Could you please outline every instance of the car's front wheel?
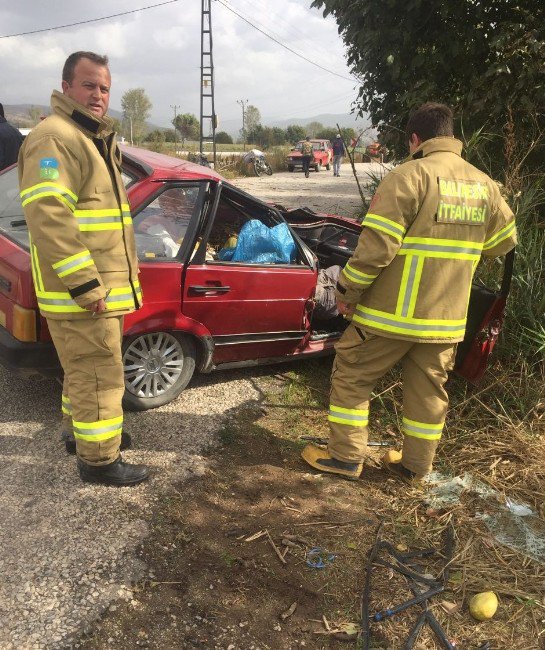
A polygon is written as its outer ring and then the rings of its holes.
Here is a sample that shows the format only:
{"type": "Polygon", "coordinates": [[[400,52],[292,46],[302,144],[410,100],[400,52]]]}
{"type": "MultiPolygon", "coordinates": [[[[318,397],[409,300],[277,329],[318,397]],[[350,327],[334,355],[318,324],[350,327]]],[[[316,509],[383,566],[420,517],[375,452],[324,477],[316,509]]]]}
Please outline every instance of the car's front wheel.
{"type": "Polygon", "coordinates": [[[123,399],[123,408],[133,411],[140,411],[161,406],[175,399],[189,383],[195,368],[195,344],[188,335],[165,332],[154,332],[131,337],[123,343],[123,359],[125,383],[125,393],[123,399]]]}
{"type": "Polygon", "coordinates": [[[315,166],[315,171],[318,172],[321,170],[321,162],[317,162],[315,166]]]}
{"type": "Polygon", "coordinates": [[[290,172],[294,172],[294,168],[295,169],[293,165],[288,165],[288,171],[290,172]]]}
{"type": "Polygon", "coordinates": [[[330,163],[328,162],[325,167],[327,171],[329,171],[331,167],[330,163]]]}

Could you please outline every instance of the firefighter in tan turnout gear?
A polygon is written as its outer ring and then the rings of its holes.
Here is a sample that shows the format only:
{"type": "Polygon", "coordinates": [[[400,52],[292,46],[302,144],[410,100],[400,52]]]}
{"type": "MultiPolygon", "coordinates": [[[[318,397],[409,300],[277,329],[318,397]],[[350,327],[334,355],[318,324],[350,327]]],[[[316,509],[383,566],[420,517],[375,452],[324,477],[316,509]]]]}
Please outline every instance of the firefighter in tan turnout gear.
{"type": "Polygon", "coordinates": [[[444,425],[448,399],[444,386],[453,363],[457,343],[463,339],[472,277],[482,254],[493,257],[506,254],[517,243],[514,215],[501,196],[496,182],[461,158],[462,143],[453,137],[453,114],[445,105],[428,103],[420,107],[410,118],[406,130],[410,152],[408,160],[387,174],[379,186],[365,218],[356,250],[340,275],[336,293],[339,311],[351,317],[351,323],[336,346],[329,414],[330,436],[328,450],[308,445],[301,454],[313,468],[353,478],[359,476],[367,444],[370,396],[376,382],[397,363],[401,363],[403,375],[403,454],[391,450],[384,458],[384,465],[405,480],[419,479],[429,472],[444,425]]]}
{"type": "MultiPolygon", "coordinates": [[[[124,463],[120,455],[123,424],[122,400],[124,384],[121,344],[124,314],[140,307],[142,300],[131,215],[120,171],[120,156],[110,118],[104,117],[108,107],[111,80],[107,58],[90,52],[77,52],[69,56],[63,68],[62,93],[54,91],[52,97],[52,115],[35,127],[25,140],[19,156],[19,177],[22,203],[29,229],[32,272],[39,308],[47,323],[64,372],[62,403],[63,421],[71,425],[76,443],[67,440],[67,450],[77,451],[79,473],[83,481],[115,485],[132,485],[147,479],[148,467],[124,463]]],[[[124,447],[129,446],[130,438],[123,433],[124,447]]]]}

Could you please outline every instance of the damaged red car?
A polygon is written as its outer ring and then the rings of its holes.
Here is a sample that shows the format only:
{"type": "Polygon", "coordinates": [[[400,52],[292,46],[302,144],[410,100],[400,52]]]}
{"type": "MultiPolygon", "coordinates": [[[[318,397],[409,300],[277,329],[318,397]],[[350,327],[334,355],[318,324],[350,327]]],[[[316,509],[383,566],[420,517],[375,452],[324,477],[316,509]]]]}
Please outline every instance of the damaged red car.
{"type": "MultiPolygon", "coordinates": [[[[360,223],[337,216],[318,214],[306,209],[288,210],[262,202],[225,181],[211,169],[168,156],[136,148],[123,147],[123,174],[131,206],[144,295],[144,307],[125,317],[123,351],[125,378],[124,407],[137,411],[160,406],[178,397],[195,372],[209,373],[213,370],[256,365],[329,354],[347,323],[316,294],[317,283],[322,290],[335,285],[325,270],[343,267],[359,240],[360,223]]],[[[60,375],[61,369],[43,317],[39,313],[32,283],[28,231],[20,202],[16,166],[0,173],[0,363],[20,375],[60,375]]]]}

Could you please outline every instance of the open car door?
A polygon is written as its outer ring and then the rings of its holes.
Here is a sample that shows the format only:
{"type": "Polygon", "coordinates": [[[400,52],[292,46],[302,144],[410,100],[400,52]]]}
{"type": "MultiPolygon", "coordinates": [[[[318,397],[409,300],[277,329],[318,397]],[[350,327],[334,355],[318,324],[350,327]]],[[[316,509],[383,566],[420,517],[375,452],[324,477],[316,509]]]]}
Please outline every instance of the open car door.
{"type": "Polygon", "coordinates": [[[483,376],[488,364],[488,359],[496,343],[503,324],[506,301],[510,290],[515,253],[514,249],[506,255],[503,270],[503,276],[500,291],[494,291],[478,282],[473,282],[468,310],[468,316],[465,336],[463,341],[459,343],[455,363],[455,372],[472,384],[477,384],[483,376]]]}

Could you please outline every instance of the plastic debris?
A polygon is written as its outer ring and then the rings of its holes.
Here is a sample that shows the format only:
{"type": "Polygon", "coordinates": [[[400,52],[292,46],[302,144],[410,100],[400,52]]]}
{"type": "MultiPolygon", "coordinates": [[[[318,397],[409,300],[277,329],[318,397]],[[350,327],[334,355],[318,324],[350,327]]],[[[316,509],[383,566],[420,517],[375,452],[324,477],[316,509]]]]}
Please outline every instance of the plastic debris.
{"type": "Polygon", "coordinates": [[[438,508],[458,504],[463,493],[468,493],[479,501],[476,518],[482,521],[497,542],[545,565],[545,523],[539,518],[528,504],[516,502],[490,487],[467,473],[461,476],[450,477],[434,471],[425,481],[432,486],[426,498],[426,503],[433,508],[438,508]]]}
{"type": "Polygon", "coordinates": [[[306,558],[306,562],[307,566],[317,569],[321,569],[325,568],[333,562],[336,557],[336,555],[328,552],[320,547],[315,547],[307,552],[306,558]]]}

